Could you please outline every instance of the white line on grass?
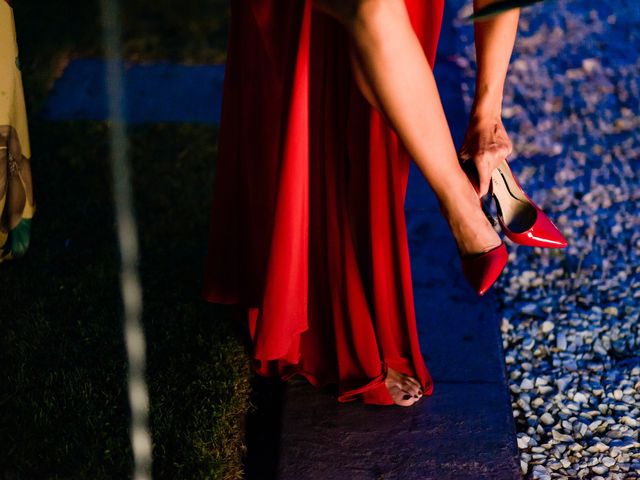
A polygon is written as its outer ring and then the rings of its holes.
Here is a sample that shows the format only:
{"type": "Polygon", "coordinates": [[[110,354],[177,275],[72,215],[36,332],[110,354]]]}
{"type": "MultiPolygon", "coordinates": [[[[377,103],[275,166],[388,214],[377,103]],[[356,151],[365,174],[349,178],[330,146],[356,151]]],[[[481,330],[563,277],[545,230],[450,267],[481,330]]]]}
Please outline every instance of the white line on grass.
{"type": "Polygon", "coordinates": [[[121,38],[121,27],[118,0],[101,0],[102,15],[103,39],[107,64],[106,80],[109,105],[109,117],[111,158],[118,239],[121,257],[121,289],[124,307],[124,333],[129,367],[128,380],[129,399],[131,412],[131,427],[130,436],[134,459],[134,480],[151,480],[152,447],[148,423],[149,400],[145,376],[145,356],[146,342],[141,322],[142,304],[142,293],[138,270],[138,262],[139,254],[137,228],[133,210],[126,124],[124,113],[124,77],[121,38]]]}

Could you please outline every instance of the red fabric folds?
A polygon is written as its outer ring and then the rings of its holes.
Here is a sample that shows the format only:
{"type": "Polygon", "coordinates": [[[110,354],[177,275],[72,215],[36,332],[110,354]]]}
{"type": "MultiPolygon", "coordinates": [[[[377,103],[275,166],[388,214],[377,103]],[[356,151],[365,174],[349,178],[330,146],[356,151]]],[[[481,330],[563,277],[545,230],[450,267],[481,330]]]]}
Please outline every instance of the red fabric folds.
{"type": "MultiPolygon", "coordinates": [[[[358,400],[374,404],[393,404],[383,382],[389,367],[418,378],[428,396],[434,387],[418,346],[404,206],[410,159],[393,130],[360,93],[354,81],[348,58],[348,36],[336,21],[312,8],[311,0],[244,0],[232,2],[232,22],[225,78],[219,148],[213,191],[210,234],[202,297],[211,302],[237,305],[243,321],[248,322],[253,342],[252,365],[256,373],[287,378],[300,373],[315,385],[338,384],[340,401],[358,400]]],[[[444,0],[405,0],[413,26],[433,67],[444,0]]]]}

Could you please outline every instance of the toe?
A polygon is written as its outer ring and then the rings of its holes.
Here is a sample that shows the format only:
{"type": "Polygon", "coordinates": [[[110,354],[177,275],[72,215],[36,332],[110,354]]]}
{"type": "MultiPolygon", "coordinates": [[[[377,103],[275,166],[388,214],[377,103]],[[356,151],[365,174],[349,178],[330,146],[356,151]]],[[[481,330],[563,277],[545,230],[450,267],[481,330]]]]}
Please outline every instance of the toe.
{"type": "Polygon", "coordinates": [[[412,384],[416,387],[421,391],[422,390],[422,386],[418,380],[413,377],[409,376],[405,376],[405,380],[410,383],[412,384]]]}
{"type": "Polygon", "coordinates": [[[406,380],[402,382],[402,389],[412,396],[418,398],[421,396],[421,388],[413,383],[406,380]]]}
{"type": "Polygon", "coordinates": [[[402,406],[409,406],[413,404],[422,397],[422,387],[418,381],[411,377],[391,369],[389,370],[385,383],[395,403],[402,406]]]}
{"type": "Polygon", "coordinates": [[[395,402],[399,405],[404,406],[410,406],[414,404],[418,399],[408,393],[402,392],[401,400],[395,402]]]}
{"type": "Polygon", "coordinates": [[[408,392],[394,385],[389,391],[390,394],[395,404],[402,406],[408,406],[413,405],[417,399],[408,392]]]}

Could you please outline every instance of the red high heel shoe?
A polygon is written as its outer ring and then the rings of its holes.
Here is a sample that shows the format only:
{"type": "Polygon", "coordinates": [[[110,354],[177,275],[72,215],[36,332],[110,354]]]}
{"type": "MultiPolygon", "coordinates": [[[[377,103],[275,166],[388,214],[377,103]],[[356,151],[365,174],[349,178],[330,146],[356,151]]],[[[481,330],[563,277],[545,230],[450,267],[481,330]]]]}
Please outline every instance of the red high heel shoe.
{"type": "MultiPolygon", "coordinates": [[[[484,295],[497,279],[506,265],[508,259],[508,255],[505,244],[502,240],[501,243],[488,251],[470,254],[462,254],[456,242],[456,247],[461,260],[462,271],[466,279],[473,289],[480,295],[484,295]]],[[[480,206],[492,225],[497,224],[480,200],[480,206]]],[[[440,204],[440,211],[445,215],[444,210],[440,204]]]]}
{"type": "Polygon", "coordinates": [[[506,265],[508,259],[508,255],[504,241],[499,245],[486,252],[473,254],[461,255],[461,260],[463,272],[467,280],[472,287],[479,295],[483,295],[493,284],[497,279],[506,265]]]}
{"type": "Polygon", "coordinates": [[[514,242],[523,245],[550,248],[564,248],[568,244],[566,239],[552,222],[542,211],[526,194],[513,175],[509,165],[505,159],[497,166],[492,175],[489,192],[496,203],[498,221],[506,236],[514,242]]]}

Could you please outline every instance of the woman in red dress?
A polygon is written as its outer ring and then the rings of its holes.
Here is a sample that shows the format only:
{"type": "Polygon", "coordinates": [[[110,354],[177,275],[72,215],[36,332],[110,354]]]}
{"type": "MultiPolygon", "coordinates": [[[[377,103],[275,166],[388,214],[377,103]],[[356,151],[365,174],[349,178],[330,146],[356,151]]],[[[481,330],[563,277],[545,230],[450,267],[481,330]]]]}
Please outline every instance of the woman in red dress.
{"type": "MultiPolygon", "coordinates": [[[[476,25],[478,72],[476,97],[462,153],[474,163],[479,179],[472,182],[463,170],[449,130],[432,73],[444,0],[240,0],[232,2],[232,21],[225,80],[219,146],[214,185],[208,259],[206,263],[203,296],[210,302],[235,304],[253,339],[252,368],[259,374],[287,378],[299,373],[315,385],[338,384],[340,402],[356,400],[372,404],[409,406],[434,389],[419,348],[414,308],[404,206],[410,161],[414,160],[433,190],[455,238],[467,278],[480,294],[491,285],[506,263],[505,246],[481,209],[479,198],[487,193],[492,171],[512,149],[500,118],[503,85],[517,30],[517,9],[476,25]]],[[[476,0],[476,9],[491,0],[476,0]]]]}

